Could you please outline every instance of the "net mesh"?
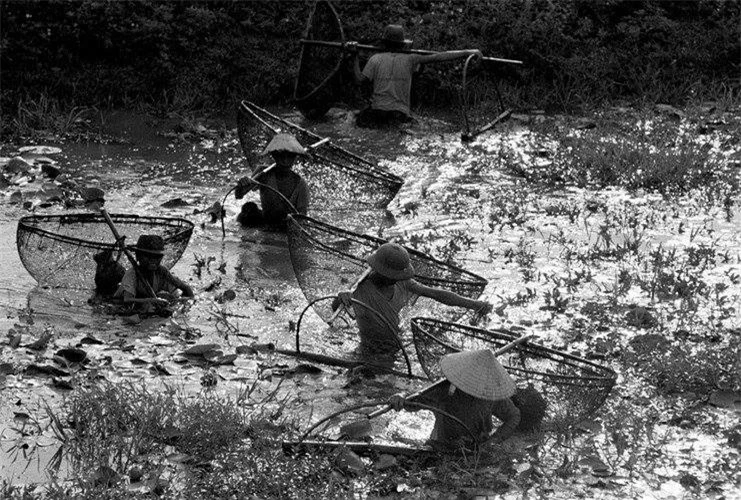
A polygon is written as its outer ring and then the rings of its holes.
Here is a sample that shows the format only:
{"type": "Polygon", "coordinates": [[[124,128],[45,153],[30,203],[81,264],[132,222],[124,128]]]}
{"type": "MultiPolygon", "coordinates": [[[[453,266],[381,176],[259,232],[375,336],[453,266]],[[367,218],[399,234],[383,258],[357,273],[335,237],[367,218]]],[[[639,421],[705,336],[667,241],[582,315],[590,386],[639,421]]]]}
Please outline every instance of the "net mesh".
{"type": "MultiPolygon", "coordinates": [[[[294,100],[297,106],[304,116],[310,119],[317,119],[322,117],[329,109],[340,90],[340,84],[339,73],[341,69],[343,53],[336,48],[309,44],[302,44],[297,75],[294,88],[294,100]]],[[[344,34],[337,13],[329,2],[315,2],[303,36],[307,40],[317,40],[339,42],[344,42],[344,34]]]]}
{"type": "MultiPolygon", "coordinates": [[[[105,251],[111,251],[118,255],[111,230],[101,214],[37,215],[22,217],[18,224],[16,241],[19,254],[24,267],[39,284],[57,287],[94,289],[96,268],[95,255],[105,251]]],[[[169,269],[177,262],[187,247],[194,225],[186,219],[115,214],[109,214],[127,245],[133,245],[142,234],[157,234],[165,240],[165,254],[161,264],[169,269]]],[[[124,257],[119,260],[125,267],[130,265],[124,257]]]]}
{"type": "MultiPolygon", "coordinates": [[[[367,270],[366,258],[386,241],[380,238],[364,235],[341,229],[305,216],[293,215],[288,219],[288,245],[295,274],[306,299],[310,302],[323,296],[334,295],[353,286],[357,280],[367,270]]],[[[407,248],[415,271],[415,280],[425,285],[448,290],[472,299],[478,298],[488,283],[486,279],[457,267],[434,259],[427,254],[407,248]]],[[[459,308],[451,308],[427,298],[418,297],[401,312],[402,319],[410,317],[412,305],[416,314],[423,311],[449,318],[460,317],[463,311],[459,308]]],[[[313,308],[325,322],[332,317],[331,301],[321,301],[313,308]]]]}
{"type": "MultiPolygon", "coordinates": [[[[551,430],[561,430],[581,421],[600,407],[615,384],[616,375],[613,370],[581,358],[541,346],[529,344],[522,344],[497,357],[520,387],[532,385],[545,399],[547,404],[544,428],[551,430]]],[[[458,351],[488,348],[497,350],[518,337],[501,330],[488,330],[427,318],[414,317],[411,321],[414,342],[420,364],[430,379],[437,380],[443,376],[438,363],[444,355],[458,351]]]]}
{"type": "MultiPolygon", "coordinates": [[[[299,157],[292,168],[303,177],[309,185],[311,198],[310,206],[333,207],[350,207],[364,209],[385,208],[398,192],[403,182],[401,178],[379,168],[372,163],[340,147],[328,142],[319,147],[308,157],[299,157]]],[[[243,151],[253,168],[258,164],[262,152],[274,135],[279,131],[293,134],[303,146],[307,147],[321,140],[321,137],[265,110],[247,101],[243,101],[238,108],[238,132],[243,151]]]]}
{"type": "Polygon", "coordinates": [[[464,138],[472,138],[483,130],[506,110],[499,92],[496,76],[491,67],[484,65],[479,58],[470,57],[463,65],[460,71],[461,79],[455,87],[459,98],[460,124],[464,138]]]}

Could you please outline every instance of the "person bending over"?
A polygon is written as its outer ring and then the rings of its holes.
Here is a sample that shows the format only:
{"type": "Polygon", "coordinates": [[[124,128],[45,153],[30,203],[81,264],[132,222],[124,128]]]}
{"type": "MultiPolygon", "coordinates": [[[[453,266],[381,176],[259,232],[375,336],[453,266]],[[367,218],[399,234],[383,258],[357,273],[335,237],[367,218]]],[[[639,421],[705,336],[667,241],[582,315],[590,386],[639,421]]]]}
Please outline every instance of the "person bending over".
{"type": "Polygon", "coordinates": [[[435,413],[435,424],[428,443],[438,449],[447,450],[489,442],[500,443],[508,438],[517,430],[532,430],[538,427],[545,414],[545,401],[534,388],[519,389],[490,349],[450,353],[441,359],[440,366],[446,380],[441,384],[436,385],[432,391],[412,399],[407,399],[401,393],[390,397],[389,404],[396,410],[417,411],[424,408],[413,404],[420,403],[442,410],[462,421],[466,428],[453,419],[440,413],[435,413]],[[499,419],[503,423],[494,431],[492,417],[499,419]],[[471,441],[472,433],[476,443],[471,441]]]}
{"type": "Polygon", "coordinates": [[[468,308],[487,315],[492,309],[492,305],[484,301],[473,300],[447,290],[426,286],[413,279],[414,271],[408,252],[400,245],[393,243],[385,243],[366,259],[371,269],[370,274],[359,284],[354,292],[341,292],[332,304],[333,310],[342,305],[346,307],[352,306],[359,330],[360,338],[359,353],[364,356],[393,358],[400,348],[398,341],[399,329],[399,314],[402,308],[416,295],[430,298],[447,305],[468,308]],[[372,308],[384,317],[386,323],[374,312],[355,303],[350,299],[355,299],[372,308]],[[389,330],[387,323],[392,326],[394,330],[389,330]]]}

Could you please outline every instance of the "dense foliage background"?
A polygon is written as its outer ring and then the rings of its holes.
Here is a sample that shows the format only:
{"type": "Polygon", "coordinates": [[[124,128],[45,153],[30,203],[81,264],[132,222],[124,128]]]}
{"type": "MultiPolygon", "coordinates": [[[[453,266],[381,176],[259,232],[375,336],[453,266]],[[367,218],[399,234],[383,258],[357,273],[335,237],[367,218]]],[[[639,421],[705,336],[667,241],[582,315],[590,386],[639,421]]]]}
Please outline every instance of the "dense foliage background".
{"type": "MultiPolygon", "coordinates": [[[[2,104],[5,117],[16,113],[20,103],[49,97],[66,106],[132,107],[144,104],[163,110],[227,110],[236,98],[248,98],[263,104],[290,100],[299,52],[299,41],[312,3],[304,1],[179,1],[49,0],[45,1],[3,1],[1,25],[2,104]]],[[[741,2],[731,0],[666,1],[580,0],[463,0],[335,2],[349,39],[374,43],[386,22],[403,23],[416,48],[443,49],[478,47],[487,55],[524,60],[524,68],[500,67],[508,99],[520,107],[567,110],[621,100],[680,104],[692,99],[714,99],[739,93],[739,29],[741,2]]]]}

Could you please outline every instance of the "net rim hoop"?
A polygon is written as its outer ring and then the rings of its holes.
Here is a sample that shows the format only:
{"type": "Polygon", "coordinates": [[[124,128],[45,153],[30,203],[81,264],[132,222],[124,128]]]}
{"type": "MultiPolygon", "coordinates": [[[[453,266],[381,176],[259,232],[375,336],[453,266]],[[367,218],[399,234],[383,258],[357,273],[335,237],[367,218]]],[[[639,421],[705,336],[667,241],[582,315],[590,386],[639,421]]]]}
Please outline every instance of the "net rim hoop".
{"type": "MultiPolygon", "coordinates": [[[[289,216],[301,232],[305,234],[307,238],[317,242],[321,245],[326,248],[326,245],[318,241],[300,221],[305,221],[320,228],[323,232],[344,235],[354,236],[356,241],[370,241],[379,245],[387,242],[387,240],[369,235],[357,233],[331,225],[313,218],[307,215],[299,214],[293,214],[289,216]]],[[[437,280],[441,282],[458,283],[468,283],[485,286],[489,283],[487,279],[472,272],[468,271],[453,264],[446,263],[438,260],[423,252],[405,247],[404,247],[410,254],[458,272],[465,276],[472,278],[470,281],[456,280],[437,280]]],[[[362,258],[348,254],[332,248],[331,252],[347,256],[357,260],[363,262],[362,258]]]]}
{"type": "MultiPolygon", "coordinates": [[[[521,368],[519,370],[525,372],[547,376],[552,378],[555,376],[566,379],[569,378],[583,380],[610,381],[614,384],[617,378],[617,374],[612,368],[598,364],[581,357],[541,345],[528,343],[527,345],[518,346],[518,350],[523,350],[526,355],[529,347],[531,351],[541,351],[551,355],[555,354],[560,357],[586,365],[592,368],[594,372],[600,373],[604,373],[604,376],[568,376],[552,374],[521,368]]],[[[458,323],[446,321],[428,317],[416,316],[410,320],[412,329],[417,328],[421,329],[423,333],[433,338],[433,340],[438,341],[436,337],[425,330],[420,325],[424,323],[455,327],[457,329],[462,329],[477,333],[482,340],[487,336],[491,337],[490,333],[498,333],[498,335],[509,336],[501,331],[497,332],[458,323]]],[[[516,339],[518,337],[511,335],[512,339],[516,339]]]]}
{"type": "MultiPolygon", "coordinates": [[[[68,223],[98,223],[105,224],[105,220],[102,215],[90,213],[74,213],[70,214],[44,214],[23,216],[18,220],[17,233],[24,232],[40,234],[53,240],[89,248],[98,248],[103,249],[116,248],[116,242],[110,243],[98,242],[64,235],[40,228],[32,223],[37,222],[50,222],[58,219],[60,224],[65,223],[64,219],[68,218],[72,219],[68,223]]],[[[181,229],[165,239],[165,241],[191,233],[195,226],[192,222],[183,218],[173,217],[142,216],[131,214],[109,214],[114,221],[125,223],[134,221],[153,222],[159,222],[159,224],[149,224],[153,226],[162,225],[181,229]],[[176,221],[179,224],[162,224],[176,221]]]]}
{"type": "MultiPolygon", "coordinates": [[[[301,49],[296,76],[294,83],[293,100],[297,104],[309,99],[318,92],[338,73],[342,66],[342,57],[339,58],[333,70],[329,72],[328,76],[316,86],[307,94],[302,96],[298,96],[298,91],[300,72],[306,50],[306,44],[301,44],[301,49]]],[[[341,44],[345,42],[345,34],[339,17],[333,5],[328,1],[323,2],[327,6],[333,15],[340,33],[341,44]]],[[[314,19],[316,9],[320,2],[316,1],[313,6],[311,13],[308,19],[303,38],[309,40],[309,35],[314,19]]]]}
{"type": "MultiPolygon", "coordinates": [[[[341,164],[322,155],[320,150],[312,152],[314,155],[319,157],[324,161],[326,161],[345,169],[350,170],[363,176],[374,178],[379,178],[399,185],[403,184],[403,179],[396,175],[381,169],[372,162],[364,158],[342,148],[335,146],[342,152],[358,162],[367,166],[368,170],[359,169],[348,165],[341,164]]],[[[273,119],[281,123],[290,130],[291,129],[297,130],[304,134],[308,135],[317,141],[324,139],[320,136],[300,126],[270,112],[250,101],[243,99],[240,103],[240,107],[249,113],[271,130],[275,130],[272,125],[267,124],[256,112],[264,113],[273,119]]]]}

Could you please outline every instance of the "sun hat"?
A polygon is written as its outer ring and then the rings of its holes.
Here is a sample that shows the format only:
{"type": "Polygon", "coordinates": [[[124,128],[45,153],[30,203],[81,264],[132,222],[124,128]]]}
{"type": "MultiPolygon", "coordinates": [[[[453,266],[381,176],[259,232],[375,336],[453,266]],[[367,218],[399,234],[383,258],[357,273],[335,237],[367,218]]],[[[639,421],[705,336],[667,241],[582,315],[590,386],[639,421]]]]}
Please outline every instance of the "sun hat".
{"type": "Polygon", "coordinates": [[[382,39],[383,42],[397,46],[402,47],[407,45],[411,45],[412,42],[413,41],[405,38],[403,26],[395,24],[390,24],[385,27],[382,39]]]}
{"type": "Polygon", "coordinates": [[[162,256],[165,252],[164,251],[165,244],[163,238],[158,235],[141,235],[138,240],[135,248],[136,252],[141,252],[146,254],[162,256]]]}
{"type": "Polygon", "coordinates": [[[414,270],[408,252],[401,245],[394,243],[384,243],[366,259],[367,262],[372,269],[382,275],[388,278],[398,280],[405,280],[414,277],[414,270]]]}
{"type": "Polygon", "coordinates": [[[509,398],[515,393],[516,387],[513,380],[491,350],[487,349],[466,351],[449,354],[443,357],[440,362],[441,369],[446,378],[457,388],[470,395],[483,399],[493,401],[509,398]]]}
{"type": "Polygon", "coordinates": [[[295,136],[287,133],[279,133],[274,136],[265,149],[262,154],[266,155],[275,152],[287,152],[304,155],[307,154],[307,150],[299,143],[295,136]]]}

